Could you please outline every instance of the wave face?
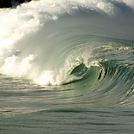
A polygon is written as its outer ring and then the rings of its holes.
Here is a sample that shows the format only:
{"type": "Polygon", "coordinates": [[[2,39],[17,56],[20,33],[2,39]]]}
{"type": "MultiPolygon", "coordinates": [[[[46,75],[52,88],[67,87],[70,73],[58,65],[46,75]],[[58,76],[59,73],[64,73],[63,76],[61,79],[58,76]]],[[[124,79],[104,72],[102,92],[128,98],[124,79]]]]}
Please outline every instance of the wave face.
{"type": "Polygon", "coordinates": [[[35,84],[46,86],[62,87],[62,91],[69,89],[70,98],[86,104],[97,105],[116,105],[120,104],[133,105],[132,97],[133,99],[134,79],[134,12],[134,7],[131,1],[123,0],[83,0],[79,2],[76,0],[58,0],[60,1],[53,0],[49,1],[43,0],[38,1],[33,1],[29,3],[23,4],[15,9],[0,9],[0,17],[2,21],[0,23],[0,74],[9,76],[29,79],[35,84]]]}

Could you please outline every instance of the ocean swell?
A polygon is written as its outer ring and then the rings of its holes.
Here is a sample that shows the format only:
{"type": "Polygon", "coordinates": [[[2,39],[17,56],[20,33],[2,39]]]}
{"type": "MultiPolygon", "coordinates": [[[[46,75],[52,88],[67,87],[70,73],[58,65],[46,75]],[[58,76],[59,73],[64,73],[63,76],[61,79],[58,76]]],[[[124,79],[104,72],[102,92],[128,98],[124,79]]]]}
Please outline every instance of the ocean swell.
{"type": "Polygon", "coordinates": [[[77,89],[78,93],[76,99],[77,101],[81,101],[87,97],[86,103],[92,104],[92,100],[97,105],[115,105],[120,103],[124,104],[129,99],[133,96],[134,68],[133,69],[134,59],[134,17],[134,8],[130,1],[120,0],[108,1],[104,0],[96,1],[98,0],[68,1],[57,1],[53,0],[49,1],[42,0],[38,1],[33,1],[23,4],[15,9],[0,9],[0,17],[2,21],[0,23],[0,74],[27,79],[34,83],[45,86],[60,86],[66,89],[77,89]],[[79,89],[83,90],[79,93],[79,89]]]}

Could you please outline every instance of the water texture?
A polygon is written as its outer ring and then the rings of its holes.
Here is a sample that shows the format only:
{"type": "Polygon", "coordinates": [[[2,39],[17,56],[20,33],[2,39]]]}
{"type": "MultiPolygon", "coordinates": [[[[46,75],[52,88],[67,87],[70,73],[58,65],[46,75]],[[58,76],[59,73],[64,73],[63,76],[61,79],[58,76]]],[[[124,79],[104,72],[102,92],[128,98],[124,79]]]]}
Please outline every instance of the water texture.
{"type": "Polygon", "coordinates": [[[37,133],[40,129],[40,133],[86,133],[133,133],[134,118],[133,114],[134,108],[134,37],[134,5],[132,0],[83,0],[79,1],[75,0],[40,0],[22,4],[15,9],[0,9],[0,82],[0,133],[9,133],[9,129],[14,133],[37,133]]]}

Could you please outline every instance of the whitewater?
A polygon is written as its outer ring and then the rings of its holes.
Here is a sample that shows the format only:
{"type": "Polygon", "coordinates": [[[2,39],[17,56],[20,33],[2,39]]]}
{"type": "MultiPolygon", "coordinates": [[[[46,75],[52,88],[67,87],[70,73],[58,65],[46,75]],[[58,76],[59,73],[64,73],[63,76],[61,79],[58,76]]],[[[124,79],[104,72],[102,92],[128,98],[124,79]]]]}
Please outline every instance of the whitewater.
{"type": "Polygon", "coordinates": [[[39,133],[71,133],[86,133],[134,133],[134,118],[133,114],[134,110],[134,2],[131,0],[49,0],[33,0],[33,1],[19,5],[15,8],[1,8],[0,11],[0,93],[0,133],[39,133]]]}

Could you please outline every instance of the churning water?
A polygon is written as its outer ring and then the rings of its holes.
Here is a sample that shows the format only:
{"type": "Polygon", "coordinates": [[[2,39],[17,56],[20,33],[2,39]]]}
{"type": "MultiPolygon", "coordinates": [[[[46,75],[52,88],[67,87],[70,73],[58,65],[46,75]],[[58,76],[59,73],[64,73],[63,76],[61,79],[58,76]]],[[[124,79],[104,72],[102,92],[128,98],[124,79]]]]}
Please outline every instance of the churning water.
{"type": "Polygon", "coordinates": [[[23,4],[15,9],[0,9],[0,82],[0,133],[55,133],[59,134],[62,133],[66,134],[81,133],[133,133],[134,131],[133,124],[134,126],[134,87],[134,4],[132,0],[46,0],[42,0],[38,1],[33,1],[23,4]]]}

